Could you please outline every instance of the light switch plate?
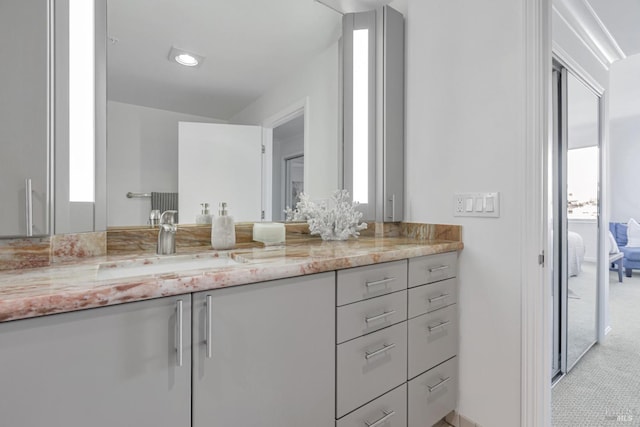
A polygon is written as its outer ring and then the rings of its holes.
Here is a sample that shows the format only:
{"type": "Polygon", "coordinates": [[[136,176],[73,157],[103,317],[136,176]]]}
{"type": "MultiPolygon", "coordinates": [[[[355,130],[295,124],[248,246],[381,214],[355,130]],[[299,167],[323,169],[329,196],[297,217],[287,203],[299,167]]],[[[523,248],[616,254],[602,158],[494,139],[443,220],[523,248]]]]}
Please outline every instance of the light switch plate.
{"type": "Polygon", "coordinates": [[[485,193],[456,193],[453,198],[453,215],[460,217],[500,217],[500,196],[499,192],[487,192],[485,193]]]}

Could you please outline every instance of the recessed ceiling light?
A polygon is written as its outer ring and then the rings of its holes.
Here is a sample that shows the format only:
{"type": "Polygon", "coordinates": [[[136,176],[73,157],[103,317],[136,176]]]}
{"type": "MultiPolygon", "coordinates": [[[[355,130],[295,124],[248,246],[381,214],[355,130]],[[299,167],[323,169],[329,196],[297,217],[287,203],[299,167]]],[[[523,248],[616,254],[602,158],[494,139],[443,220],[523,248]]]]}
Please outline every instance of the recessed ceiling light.
{"type": "Polygon", "coordinates": [[[200,63],[199,62],[195,57],[189,54],[185,53],[181,54],[180,54],[175,57],[175,61],[182,65],[189,66],[196,66],[200,63]]]}
{"type": "Polygon", "coordinates": [[[191,67],[197,67],[201,65],[204,59],[204,57],[188,51],[174,47],[171,47],[168,58],[170,61],[175,62],[181,65],[191,67]]]}

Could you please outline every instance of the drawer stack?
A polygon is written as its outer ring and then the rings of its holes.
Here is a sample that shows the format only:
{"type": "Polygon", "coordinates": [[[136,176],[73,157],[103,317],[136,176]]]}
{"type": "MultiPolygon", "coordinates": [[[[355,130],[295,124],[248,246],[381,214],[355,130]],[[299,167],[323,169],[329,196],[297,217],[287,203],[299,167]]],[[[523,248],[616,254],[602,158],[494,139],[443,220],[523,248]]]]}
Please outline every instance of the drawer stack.
{"type": "Polygon", "coordinates": [[[455,408],[457,396],[457,358],[458,335],[456,270],[457,253],[448,253],[337,271],[336,345],[336,426],[429,427],[455,408]]]}
{"type": "Polygon", "coordinates": [[[406,390],[407,366],[407,260],[337,271],[337,334],[336,367],[337,371],[336,392],[336,427],[366,426],[407,427],[407,394],[406,390]]]}
{"type": "Polygon", "coordinates": [[[430,427],[456,407],[457,393],[457,366],[458,332],[456,264],[457,253],[442,254],[409,259],[408,302],[408,427],[430,427]]]}

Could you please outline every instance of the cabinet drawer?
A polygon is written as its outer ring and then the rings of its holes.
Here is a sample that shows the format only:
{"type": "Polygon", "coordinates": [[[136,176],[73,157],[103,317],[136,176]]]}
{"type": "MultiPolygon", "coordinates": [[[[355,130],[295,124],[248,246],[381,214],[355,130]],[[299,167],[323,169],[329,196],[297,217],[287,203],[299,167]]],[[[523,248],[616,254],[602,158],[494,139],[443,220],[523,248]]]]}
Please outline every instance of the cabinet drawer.
{"type": "Polygon", "coordinates": [[[408,385],[408,427],[426,427],[431,426],[444,417],[456,407],[458,382],[457,373],[457,357],[455,357],[410,381],[408,385]]]}
{"type": "Polygon", "coordinates": [[[427,256],[409,259],[409,287],[417,286],[451,278],[456,276],[457,260],[457,252],[450,252],[441,254],[427,256]]]}
{"type": "Polygon", "coordinates": [[[337,394],[336,417],[339,418],[351,411],[405,382],[407,370],[407,326],[406,321],[390,327],[339,345],[337,347],[336,367],[337,371],[337,394]]]}
{"type": "Polygon", "coordinates": [[[408,320],[408,373],[411,378],[456,355],[458,346],[458,333],[457,304],[408,320]]]}
{"type": "Polygon", "coordinates": [[[407,286],[407,260],[398,261],[337,271],[337,305],[339,306],[375,297],[405,289],[407,286]]]}
{"type": "Polygon", "coordinates": [[[457,302],[457,279],[453,278],[438,282],[409,289],[408,307],[409,317],[410,318],[440,309],[457,302]]]}
{"type": "Polygon", "coordinates": [[[407,397],[406,384],[403,385],[380,397],[337,421],[336,427],[363,427],[376,425],[382,427],[407,427],[407,397]]]}
{"type": "Polygon", "coordinates": [[[406,290],[340,307],[337,310],[337,342],[340,343],[381,329],[403,321],[407,319],[407,295],[406,290]]]}

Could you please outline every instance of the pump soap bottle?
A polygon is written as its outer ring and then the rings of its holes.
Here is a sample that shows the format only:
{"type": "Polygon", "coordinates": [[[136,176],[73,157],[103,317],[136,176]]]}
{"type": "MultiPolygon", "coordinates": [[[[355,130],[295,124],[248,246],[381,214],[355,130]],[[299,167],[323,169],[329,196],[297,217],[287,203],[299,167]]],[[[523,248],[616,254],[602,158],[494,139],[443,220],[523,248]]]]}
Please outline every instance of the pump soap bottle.
{"type": "Polygon", "coordinates": [[[196,224],[211,224],[212,222],[212,216],[209,212],[209,204],[207,203],[201,203],[201,214],[196,216],[196,224]]]}
{"type": "Polygon", "coordinates": [[[227,206],[227,202],[221,202],[219,208],[219,216],[214,221],[212,227],[211,242],[214,249],[219,250],[232,249],[235,245],[236,240],[235,233],[235,226],[233,218],[228,215],[227,206]]]}

